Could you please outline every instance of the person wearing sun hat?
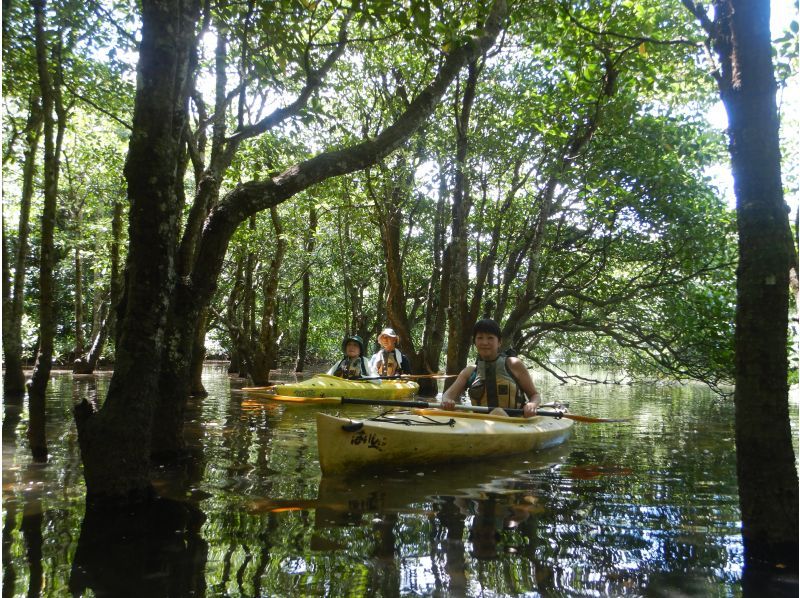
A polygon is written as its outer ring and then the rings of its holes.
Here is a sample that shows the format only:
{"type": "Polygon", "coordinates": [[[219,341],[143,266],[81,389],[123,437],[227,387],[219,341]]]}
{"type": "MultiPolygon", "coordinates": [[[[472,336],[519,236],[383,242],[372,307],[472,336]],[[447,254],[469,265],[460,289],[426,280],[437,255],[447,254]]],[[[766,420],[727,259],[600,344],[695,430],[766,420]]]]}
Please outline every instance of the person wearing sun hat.
{"type": "Polygon", "coordinates": [[[386,327],[382,330],[378,337],[378,342],[382,348],[370,358],[370,364],[375,371],[381,376],[391,377],[403,374],[411,374],[411,369],[409,359],[397,348],[398,336],[394,329],[386,327]]]}
{"type": "Polygon", "coordinates": [[[327,374],[350,379],[356,379],[368,377],[373,379],[378,375],[364,355],[364,343],[360,336],[356,335],[346,336],[342,343],[343,358],[328,370],[327,374]]]}

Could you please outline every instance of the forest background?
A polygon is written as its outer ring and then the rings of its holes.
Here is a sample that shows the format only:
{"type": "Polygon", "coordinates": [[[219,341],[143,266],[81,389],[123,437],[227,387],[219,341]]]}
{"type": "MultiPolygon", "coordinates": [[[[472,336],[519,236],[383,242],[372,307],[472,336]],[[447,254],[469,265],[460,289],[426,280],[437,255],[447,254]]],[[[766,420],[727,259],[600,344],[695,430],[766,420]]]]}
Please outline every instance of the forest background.
{"type": "Polygon", "coordinates": [[[75,411],[88,497],[148,497],[150,458],[174,458],[182,453],[183,410],[189,393],[203,394],[200,376],[207,335],[224,346],[235,369],[262,384],[276,367],[332,358],[345,332],[371,339],[388,322],[397,330],[415,371],[457,371],[467,363],[473,321],[487,315],[503,323],[503,340],[531,364],[567,379],[568,362],[625,372],[630,378],[698,379],[721,392],[736,377],[737,457],[747,551],[764,561],[796,562],[795,535],[797,481],[786,404],[793,329],[787,289],[797,297],[797,249],[783,197],[797,197],[796,138],[784,138],[784,178],[778,149],[784,92],[796,78],[798,25],[795,19],[770,40],[768,2],[719,1],[712,14],[693,2],[495,2],[490,7],[435,1],[353,3],[297,1],[246,3],[146,0],[136,12],[127,3],[32,2],[3,4],[4,101],[3,300],[4,398],[22,396],[26,352],[37,353],[29,395],[29,438],[35,460],[47,460],[43,397],[55,355],[83,374],[95,368],[103,351],[113,356],[114,374],[102,409],[84,400],[75,411]],[[735,213],[706,173],[726,158],[726,139],[704,117],[720,94],[726,107],[737,204],[735,213]]]}
{"type": "MultiPolygon", "coordinates": [[[[211,353],[232,358],[232,369],[266,382],[269,369],[332,361],[345,334],[357,334],[374,343],[381,327],[393,325],[418,371],[454,370],[466,360],[471,324],[484,315],[504,323],[505,342],[537,367],[568,380],[568,362],[621,371],[632,377],[696,379],[719,389],[733,380],[733,317],[735,306],[735,214],[719,172],[728,160],[724,132],[707,120],[719,99],[698,27],[681,4],[609,2],[590,11],[567,3],[527,3],[495,49],[471,63],[424,126],[398,150],[365,171],[326,181],[278,206],[251,215],[233,235],[202,330],[211,353]]],[[[414,3],[393,15],[378,3],[355,23],[340,4],[290,2],[241,5],[222,2],[206,17],[194,67],[182,190],[186,230],[198,226],[218,197],[238,184],[377,132],[405,107],[431,71],[437,53],[464,31],[469,19],[448,16],[442,3],[414,3]]],[[[139,19],[122,4],[51,2],[44,20],[47,65],[57,97],[59,173],[54,232],[53,318],[57,324],[54,351],[58,363],[113,361],[114,306],[122,295],[127,211],[124,165],[132,120],[139,19]]],[[[33,363],[39,335],[41,229],[44,189],[41,96],[32,5],[16,2],[4,10],[3,233],[6,335],[19,328],[19,357],[33,363]]],[[[783,131],[796,130],[797,23],[778,10],[775,48],[783,131]]],[[[797,139],[783,133],[785,193],[797,219],[797,139]]]]}

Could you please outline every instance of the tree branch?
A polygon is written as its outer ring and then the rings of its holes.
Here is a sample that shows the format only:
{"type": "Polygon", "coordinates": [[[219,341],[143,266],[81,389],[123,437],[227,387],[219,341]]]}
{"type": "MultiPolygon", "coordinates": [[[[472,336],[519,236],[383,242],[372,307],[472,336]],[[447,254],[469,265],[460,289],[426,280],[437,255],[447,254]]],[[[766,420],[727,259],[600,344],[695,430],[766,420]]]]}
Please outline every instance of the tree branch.
{"type": "Polygon", "coordinates": [[[235,145],[246,139],[254,137],[267,131],[289,118],[297,114],[307,103],[309,98],[321,85],[325,77],[335,63],[343,53],[348,43],[347,29],[353,15],[352,8],[344,18],[340,27],[337,44],[332,52],[327,57],[320,68],[314,72],[307,64],[307,76],[305,85],[294,102],[285,107],[279,108],[255,124],[242,127],[226,140],[231,144],[235,145]]]}

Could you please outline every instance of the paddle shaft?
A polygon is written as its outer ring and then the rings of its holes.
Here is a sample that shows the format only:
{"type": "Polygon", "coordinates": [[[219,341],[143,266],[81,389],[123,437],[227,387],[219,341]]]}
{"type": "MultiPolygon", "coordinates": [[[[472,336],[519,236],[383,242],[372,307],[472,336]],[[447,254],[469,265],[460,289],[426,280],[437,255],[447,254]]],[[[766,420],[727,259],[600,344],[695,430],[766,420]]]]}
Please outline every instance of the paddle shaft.
{"type": "Polygon", "coordinates": [[[416,379],[442,379],[456,377],[456,375],[436,374],[425,374],[421,375],[405,374],[399,374],[401,375],[385,376],[373,376],[354,378],[348,380],[354,381],[377,380],[393,380],[416,379]]]}
{"type": "MultiPolygon", "coordinates": [[[[355,404],[418,408],[442,408],[442,403],[430,403],[423,401],[412,401],[369,399],[350,398],[344,397],[340,399],[342,404],[355,404]]],[[[624,422],[628,420],[620,419],[598,418],[559,412],[537,410],[536,415],[545,417],[564,418],[585,423],[605,423],[624,422]]],[[[482,406],[455,405],[455,409],[465,411],[489,414],[494,408],[482,406]]],[[[517,417],[523,416],[523,409],[504,408],[503,410],[508,416],[517,417]]]]}
{"type": "MultiPolygon", "coordinates": [[[[425,401],[412,401],[390,400],[350,398],[344,397],[341,400],[342,404],[354,404],[375,405],[399,407],[422,408],[438,408],[442,407],[442,403],[429,403],[425,401]]],[[[455,405],[456,410],[460,410],[481,413],[489,413],[492,409],[487,407],[460,405],[455,405]]],[[[520,409],[503,409],[510,416],[522,416],[524,410],[520,409]]],[[[558,416],[554,413],[549,413],[550,416],[558,416]]]]}

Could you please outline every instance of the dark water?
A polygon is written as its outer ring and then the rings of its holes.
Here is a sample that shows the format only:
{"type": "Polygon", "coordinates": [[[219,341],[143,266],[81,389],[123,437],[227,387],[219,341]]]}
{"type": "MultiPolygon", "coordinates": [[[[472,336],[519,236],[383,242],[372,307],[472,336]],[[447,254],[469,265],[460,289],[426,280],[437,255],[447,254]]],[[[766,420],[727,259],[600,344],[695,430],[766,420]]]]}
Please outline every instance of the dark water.
{"type": "MultiPolygon", "coordinates": [[[[743,567],[735,468],[732,401],[713,396],[702,387],[559,386],[537,378],[546,400],[569,401],[574,414],[631,418],[627,424],[577,424],[573,440],[554,450],[502,459],[348,479],[320,477],[312,407],[287,407],[249,400],[231,382],[222,366],[208,366],[204,375],[210,396],[189,402],[187,438],[195,458],[156,472],[155,485],[162,499],[144,509],[121,514],[85,513],[83,482],[71,406],[83,397],[102,401],[109,379],[107,373],[91,380],[74,380],[67,374],[54,375],[48,406],[48,435],[52,456],[48,466],[32,464],[27,451],[25,408],[5,404],[3,427],[3,596],[742,596],[743,567]]],[[[757,582],[766,595],[798,595],[797,579],[779,577],[757,582]]],[[[351,416],[378,414],[379,408],[344,407],[351,416]]]]}

